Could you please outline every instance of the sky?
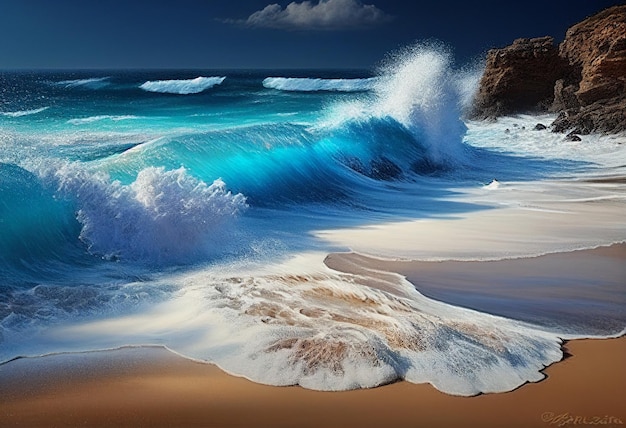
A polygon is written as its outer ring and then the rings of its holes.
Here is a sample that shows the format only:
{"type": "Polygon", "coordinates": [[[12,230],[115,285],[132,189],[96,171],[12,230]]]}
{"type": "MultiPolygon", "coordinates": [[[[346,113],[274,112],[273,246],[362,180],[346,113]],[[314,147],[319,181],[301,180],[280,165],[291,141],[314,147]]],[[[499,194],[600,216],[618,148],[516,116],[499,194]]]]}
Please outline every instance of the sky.
{"type": "Polygon", "coordinates": [[[0,0],[0,69],[88,69],[167,68],[186,69],[323,68],[376,68],[390,53],[425,40],[442,42],[449,47],[459,65],[481,60],[489,48],[508,46],[515,38],[551,35],[559,42],[569,27],[597,11],[625,1],[611,0],[507,0],[461,1],[439,0],[429,1],[407,0],[313,0],[307,1],[239,0],[0,0]]]}

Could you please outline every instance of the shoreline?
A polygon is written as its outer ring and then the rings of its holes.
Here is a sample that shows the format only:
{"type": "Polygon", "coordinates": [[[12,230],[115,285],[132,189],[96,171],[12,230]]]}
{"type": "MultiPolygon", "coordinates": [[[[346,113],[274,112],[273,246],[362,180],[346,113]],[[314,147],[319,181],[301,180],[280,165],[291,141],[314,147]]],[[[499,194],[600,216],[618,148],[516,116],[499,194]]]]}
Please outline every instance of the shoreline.
{"type": "Polygon", "coordinates": [[[477,261],[462,261],[454,260],[440,261],[390,260],[352,252],[329,254],[323,262],[330,268],[342,272],[376,278],[392,273],[403,276],[424,296],[447,304],[554,328],[555,320],[580,331],[572,336],[566,331],[561,332],[564,338],[611,336],[623,332],[626,325],[626,283],[626,243],[616,243],[606,246],[508,259],[477,261]],[[579,310],[584,305],[585,311],[579,310]],[[580,334],[581,329],[587,333],[580,334]]]}
{"type": "Polygon", "coordinates": [[[602,425],[617,427],[626,424],[626,416],[621,398],[626,388],[626,337],[599,340],[587,339],[564,342],[565,358],[543,370],[547,377],[536,383],[527,383],[511,392],[464,397],[448,395],[438,391],[430,385],[399,382],[370,389],[339,392],[319,392],[297,387],[276,387],[263,385],[226,374],[214,365],[191,361],[160,347],[142,347],[74,354],[59,354],[43,357],[18,359],[6,364],[0,372],[0,419],[4,426],[27,427],[73,426],[108,427],[112,426],[293,427],[341,426],[346,427],[411,427],[418,426],[441,427],[535,427],[591,425],[593,420],[606,422],[602,425]]]}
{"type": "MultiPolygon", "coordinates": [[[[112,350],[54,354],[40,357],[14,359],[0,366],[0,425],[23,427],[75,426],[106,427],[112,426],[255,427],[318,427],[323,426],[360,427],[500,427],[504,426],[525,427],[570,426],[600,424],[617,427],[626,424],[622,398],[626,389],[626,335],[618,338],[565,340],[561,346],[565,357],[540,371],[547,377],[538,382],[528,382],[509,392],[464,397],[448,395],[427,384],[417,384],[401,381],[375,388],[337,392],[312,391],[297,386],[283,387],[267,386],[228,374],[215,365],[190,360],[162,347],[126,347],[112,350]]],[[[452,296],[479,296],[478,302],[490,302],[484,296],[486,291],[502,299],[508,296],[517,302],[522,294],[530,297],[521,305],[527,310],[541,301],[558,308],[557,300],[567,295],[616,305],[621,311],[624,302],[611,302],[616,287],[624,287],[620,280],[626,268],[626,244],[616,244],[609,247],[494,262],[410,262],[378,260],[351,253],[331,254],[324,263],[331,268],[367,275],[376,283],[376,275],[406,275],[421,293],[438,289],[452,296]],[[546,295],[537,281],[551,280],[553,295],[546,295]],[[572,278],[579,278],[580,283],[571,283],[572,278]],[[596,286],[589,289],[589,280],[596,286]]],[[[438,300],[456,304],[440,296],[438,300]]]]}

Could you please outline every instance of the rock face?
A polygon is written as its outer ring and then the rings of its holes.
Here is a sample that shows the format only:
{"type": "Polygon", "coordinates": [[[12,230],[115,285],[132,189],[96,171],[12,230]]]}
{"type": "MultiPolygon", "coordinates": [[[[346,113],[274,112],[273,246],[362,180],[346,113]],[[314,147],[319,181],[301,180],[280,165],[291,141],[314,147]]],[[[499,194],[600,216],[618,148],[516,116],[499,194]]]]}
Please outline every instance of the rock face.
{"type": "Polygon", "coordinates": [[[475,100],[475,109],[472,116],[476,118],[494,118],[498,116],[529,110],[531,111],[544,108],[551,103],[554,95],[554,87],[556,80],[563,76],[567,63],[560,57],[552,36],[532,39],[516,39],[512,45],[502,49],[493,49],[488,52],[485,72],[481,80],[479,91],[475,100]]]}
{"type": "Polygon", "coordinates": [[[572,128],[576,133],[586,134],[592,132],[617,132],[626,130],[626,6],[616,6],[605,10],[573,26],[567,31],[566,36],[559,49],[560,56],[568,61],[568,72],[555,86],[553,110],[561,112],[553,125],[553,131],[562,132],[572,128]]]}
{"type": "Polygon", "coordinates": [[[502,115],[530,111],[551,111],[560,113],[551,128],[554,132],[572,131],[579,134],[594,132],[618,132],[626,130],[626,4],[609,8],[571,27],[557,51],[550,37],[535,39],[519,39],[507,48],[491,50],[488,54],[486,67],[474,105],[473,118],[492,118],[502,115]]]}

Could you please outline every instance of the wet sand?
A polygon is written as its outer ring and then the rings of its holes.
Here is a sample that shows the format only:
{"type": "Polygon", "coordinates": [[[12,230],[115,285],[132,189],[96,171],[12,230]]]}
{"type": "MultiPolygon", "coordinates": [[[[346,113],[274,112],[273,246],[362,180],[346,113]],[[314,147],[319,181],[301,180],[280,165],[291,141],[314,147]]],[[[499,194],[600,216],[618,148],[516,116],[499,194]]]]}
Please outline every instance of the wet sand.
{"type": "Polygon", "coordinates": [[[626,393],[626,337],[617,339],[571,341],[565,347],[572,356],[545,369],[546,379],[538,383],[527,384],[509,393],[464,397],[446,395],[427,385],[417,385],[401,382],[373,389],[342,392],[317,392],[295,387],[270,387],[227,375],[214,366],[186,360],[162,348],[129,348],[111,351],[16,360],[0,367],[0,425],[4,427],[59,427],[76,426],[99,427],[376,427],[535,427],[591,425],[595,418],[613,423],[602,425],[619,427],[626,424],[626,412],[623,399],[626,393]]]}
{"type": "Polygon", "coordinates": [[[372,277],[384,275],[388,272],[395,272],[406,277],[418,291],[428,297],[451,304],[506,317],[551,326],[557,323],[574,327],[578,333],[582,331],[589,335],[604,334],[608,331],[618,332],[626,326],[626,243],[591,249],[549,254],[543,256],[492,261],[448,261],[436,262],[383,260],[352,253],[335,253],[326,257],[325,264],[335,270],[372,277]]]}
{"type": "MultiPolygon", "coordinates": [[[[626,337],[615,339],[570,341],[565,344],[567,358],[545,369],[546,379],[537,383],[528,383],[509,393],[462,397],[446,395],[429,386],[400,382],[372,389],[341,392],[318,392],[296,387],[274,387],[262,385],[229,375],[212,365],[190,361],[160,347],[125,348],[117,350],[18,359],[0,366],[0,427],[59,427],[76,426],[99,427],[363,427],[532,427],[601,425],[617,427],[626,425],[624,398],[626,392],[626,337]]],[[[624,316],[626,244],[605,248],[498,262],[388,262],[351,254],[333,255],[325,261],[332,268],[359,273],[386,275],[395,271],[407,276],[424,294],[470,307],[480,304],[514,312],[515,305],[506,305],[507,299],[522,299],[524,311],[535,309],[540,312],[552,306],[558,310],[568,307],[560,303],[566,295],[575,300],[593,299],[601,311],[608,310],[617,324],[624,316]],[[465,295],[463,302],[449,301],[465,295]]],[[[563,316],[576,316],[576,312],[563,311],[563,316]]]]}

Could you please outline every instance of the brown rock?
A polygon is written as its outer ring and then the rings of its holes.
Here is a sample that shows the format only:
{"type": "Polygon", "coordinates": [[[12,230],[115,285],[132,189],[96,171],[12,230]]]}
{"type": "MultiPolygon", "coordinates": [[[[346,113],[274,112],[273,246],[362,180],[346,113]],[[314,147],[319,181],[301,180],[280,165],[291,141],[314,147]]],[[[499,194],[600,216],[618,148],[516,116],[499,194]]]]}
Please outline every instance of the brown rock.
{"type": "Polygon", "coordinates": [[[560,55],[568,61],[578,82],[579,88],[576,95],[582,105],[588,105],[600,100],[613,97],[618,93],[624,93],[626,88],[626,6],[616,6],[605,10],[573,26],[567,31],[565,39],[559,48],[560,55]]]}
{"type": "Polygon", "coordinates": [[[531,39],[518,39],[509,47],[489,51],[486,66],[470,117],[484,119],[523,112],[542,110],[549,106],[551,111],[560,113],[551,126],[554,132],[572,131],[577,134],[587,134],[593,132],[605,132],[612,133],[626,131],[626,5],[612,7],[598,13],[571,27],[557,52],[551,37],[531,39]]]}
{"type": "Polygon", "coordinates": [[[475,118],[494,118],[498,116],[524,111],[531,111],[544,110],[553,101],[555,81],[564,75],[566,64],[559,55],[552,36],[530,39],[516,39],[511,46],[500,49],[493,49],[488,52],[485,71],[480,82],[480,88],[475,100],[474,109],[470,115],[475,118]]]}
{"type": "Polygon", "coordinates": [[[608,132],[613,133],[626,130],[626,5],[609,8],[573,26],[567,31],[565,39],[559,48],[560,55],[569,63],[569,71],[564,79],[556,82],[552,110],[562,112],[552,125],[553,131],[560,132],[572,129],[577,133],[586,134],[593,132],[608,132]]]}
{"type": "Polygon", "coordinates": [[[566,83],[566,79],[564,78],[556,81],[554,88],[554,99],[551,107],[551,111],[557,112],[570,109],[580,109],[580,104],[576,96],[576,92],[578,89],[578,84],[566,83]]]}

